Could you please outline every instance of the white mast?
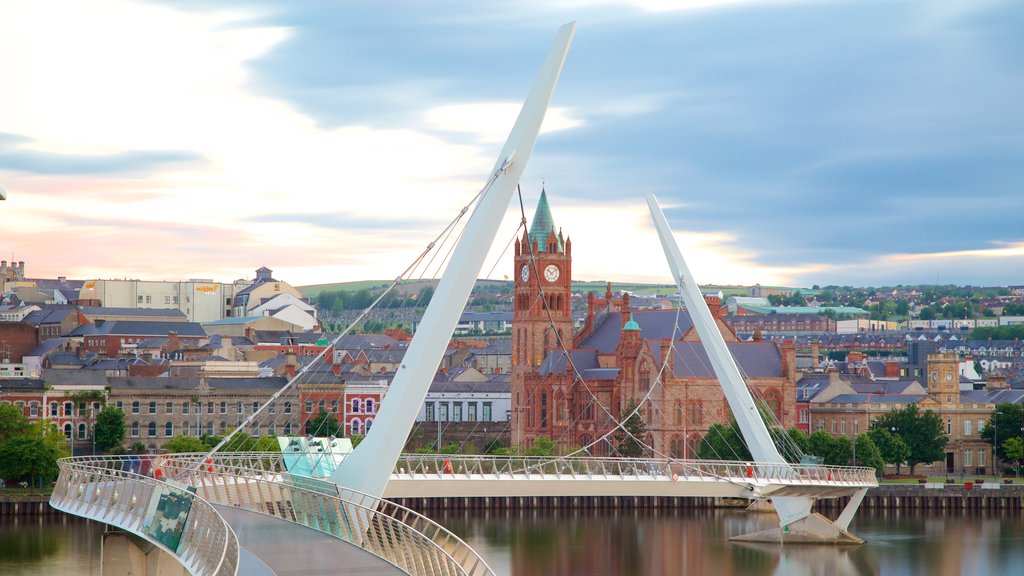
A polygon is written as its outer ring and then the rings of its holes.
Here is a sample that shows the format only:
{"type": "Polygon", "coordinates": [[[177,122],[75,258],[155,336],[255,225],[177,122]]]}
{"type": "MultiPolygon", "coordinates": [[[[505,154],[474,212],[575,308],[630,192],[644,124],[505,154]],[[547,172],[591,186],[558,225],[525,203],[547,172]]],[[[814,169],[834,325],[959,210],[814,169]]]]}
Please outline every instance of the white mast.
{"type": "Polygon", "coordinates": [[[392,383],[371,430],[355,451],[343,460],[331,478],[337,485],[381,497],[439,365],[441,359],[468,298],[510,200],[531,155],[533,147],[575,30],[575,22],[570,22],[559,29],[554,42],[488,179],[489,185],[468,222],[392,383]]]}
{"type": "MultiPolygon", "coordinates": [[[[787,463],[774,444],[739,370],[681,253],[665,217],[653,194],[646,194],[645,198],[658,233],[674,280],[678,286],[699,337],[707,353],[713,368],[750,451],[756,461],[783,464],[787,463]]],[[[803,497],[772,497],[781,525],[785,526],[808,516],[811,510],[812,499],[803,497]]]]}

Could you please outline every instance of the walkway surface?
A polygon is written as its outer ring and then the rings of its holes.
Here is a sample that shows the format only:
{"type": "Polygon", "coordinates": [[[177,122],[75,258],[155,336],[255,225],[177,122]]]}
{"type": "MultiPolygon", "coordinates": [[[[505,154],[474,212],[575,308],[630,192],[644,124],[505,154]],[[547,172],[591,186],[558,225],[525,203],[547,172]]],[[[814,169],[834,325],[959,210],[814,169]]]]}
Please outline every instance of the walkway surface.
{"type": "MultiPolygon", "coordinates": [[[[276,518],[230,506],[214,505],[216,509],[237,534],[241,546],[263,561],[278,576],[319,576],[327,574],[341,574],[359,576],[395,576],[405,574],[383,560],[336,538],[301,525],[282,521],[276,518]]],[[[244,565],[238,574],[244,574],[244,565]]]]}

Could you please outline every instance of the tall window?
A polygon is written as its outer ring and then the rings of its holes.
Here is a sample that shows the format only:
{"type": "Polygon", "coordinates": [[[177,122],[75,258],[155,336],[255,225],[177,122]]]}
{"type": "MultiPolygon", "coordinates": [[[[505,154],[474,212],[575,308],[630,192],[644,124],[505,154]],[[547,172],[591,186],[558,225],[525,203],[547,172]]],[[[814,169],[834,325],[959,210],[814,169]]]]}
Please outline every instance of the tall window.
{"type": "Polygon", "coordinates": [[[650,371],[647,365],[645,363],[641,368],[639,373],[640,377],[640,389],[644,391],[649,390],[650,386],[650,371]]]}
{"type": "Polygon", "coordinates": [[[165,423],[165,437],[172,437],[173,435],[173,423],[169,421],[165,423]]]}
{"type": "Polygon", "coordinates": [[[310,414],[313,412],[313,401],[311,400],[306,400],[304,405],[305,413],[310,414]]]}
{"type": "MultiPolygon", "coordinates": [[[[365,413],[371,414],[375,412],[375,401],[371,398],[367,398],[365,401],[365,413]]],[[[369,426],[369,420],[366,425],[369,426]]]]}
{"type": "MultiPolygon", "coordinates": [[[[678,426],[682,426],[682,405],[680,399],[675,399],[673,406],[673,419],[674,425],[678,426]]],[[[682,440],[680,437],[680,445],[682,444],[682,440]]]]}
{"type": "Polygon", "coordinates": [[[452,420],[456,422],[462,422],[462,402],[457,402],[453,404],[452,420]]]}
{"type": "Polygon", "coordinates": [[[87,437],[87,428],[85,423],[79,423],[78,428],[78,440],[85,440],[87,437]]]}
{"type": "Polygon", "coordinates": [[[361,402],[359,398],[353,398],[351,402],[351,413],[361,413],[361,402]]]}
{"type": "Polygon", "coordinates": [[[148,407],[148,413],[151,414],[156,414],[157,412],[157,403],[154,401],[150,401],[148,407]]]}
{"type": "Polygon", "coordinates": [[[492,402],[484,402],[482,409],[482,421],[491,421],[492,406],[492,402]]]}
{"type": "Polygon", "coordinates": [[[136,421],[132,423],[131,428],[131,435],[134,439],[135,438],[139,437],[140,430],[140,426],[139,422],[136,421]]]}
{"type": "Polygon", "coordinates": [[[434,421],[434,402],[425,402],[425,421],[434,421]]]}
{"type": "Polygon", "coordinates": [[[157,433],[157,424],[154,422],[150,422],[148,425],[148,436],[151,437],[156,437],[157,433]]]}
{"type": "Polygon", "coordinates": [[[963,433],[966,437],[972,435],[972,421],[968,420],[963,420],[963,433]]]}
{"type": "Polygon", "coordinates": [[[168,401],[165,406],[165,413],[168,414],[173,414],[174,410],[173,403],[174,402],[168,401]]]}
{"type": "Polygon", "coordinates": [[[540,428],[547,428],[547,394],[542,392],[541,397],[541,403],[540,428]]]}
{"type": "Polygon", "coordinates": [[[132,414],[139,414],[140,412],[140,402],[138,401],[133,401],[132,404],[131,410],[132,414]]]}
{"type": "Polygon", "coordinates": [[[191,404],[190,402],[182,402],[181,409],[183,415],[187,415],[190,414],[190,410],[191,404]]]}
{"type": "MultiPolygon", "coordinates": [[[[292,406],[291,402],[286,402],[284,403],[283,412],[286,414],[291,414],[292,412],[292,406]]],[[[286,431],[286,435],[291,432],[290,431],[290,426],[288,431],[286,431]]]]}
{"type": "Polygon", "coordinates": [[[351,435],[360,435],[360,428],[361,424],[360,420],[357,418],[351,421],[351,435]]]}

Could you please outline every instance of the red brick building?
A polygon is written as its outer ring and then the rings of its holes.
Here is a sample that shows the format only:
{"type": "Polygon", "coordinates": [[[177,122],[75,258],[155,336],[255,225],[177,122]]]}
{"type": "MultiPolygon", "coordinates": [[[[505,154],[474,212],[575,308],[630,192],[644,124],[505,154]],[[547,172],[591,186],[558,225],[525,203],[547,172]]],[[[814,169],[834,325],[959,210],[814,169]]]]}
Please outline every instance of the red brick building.
{"type": "MultiPolygon", "coordinates": [[[[613,429],[631,400],[637,400],[649,432],[645,442],[659,454],[693,458],[697,444],[712,424],[728,422],[729,411],[725,399],[687,311],[675,310],[632,311],[628,293],[616,300],[609,284],[603,299],[590,295],[585,326],[574,335],[571,320],[571,244],[554,225],[543,191],[530,231],[515,246],[515,286],[512,352],[512,443],[528,446],[539,437],[551,438],[563,450],[589,446],[593,455],[613,454],[612,442],[599,439],[613,429]]],[[[793,343],[741,342],[720,316],[720,300],[710,297],[709,306],[734,358],[758,398],[764,401],[781,425],[787,428],[796,425],[796,363],[793,343]]]]}

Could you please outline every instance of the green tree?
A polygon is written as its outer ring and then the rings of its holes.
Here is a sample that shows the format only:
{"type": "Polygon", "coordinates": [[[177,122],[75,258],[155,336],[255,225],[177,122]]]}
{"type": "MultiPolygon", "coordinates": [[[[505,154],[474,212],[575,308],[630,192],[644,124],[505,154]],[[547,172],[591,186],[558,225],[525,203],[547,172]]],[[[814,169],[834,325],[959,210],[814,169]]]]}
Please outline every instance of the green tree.
{"type": "Polygon", "coordinates": [[[857,436],[855,444],[856,465],[861,466],[871,467],[876,470],[876,474],[879,478],[884,474],[886,462],[884,460],[878,447],[874,442],[869,434],[861,434],[857,436]]]}
{"type": "Polygon", "coordinates": [[[871,428],[866,434],[872,441],[878,449],[881,457],[884,463],[897,466],[897,471],[900,464],[906,461],[910,454],[910,450],[901,437],[891,432],[889,428],[871,428]]]}
{"type": "Polygon", "coordinates": [[[835,437],[822,430],[810,434],[809,439],[810,454],[822,457],[824,464],[829,465],[841,466],[849,464],[852,454],[852,446],[849,439],[845,436],[835,437]]]}
{"type": "Polygon", "coordinates": [[[1010,459],[1005,450],[1005,440],[1022,436],[1022,426],[1024,426],[1024,406],[1016,404],[1005,403],[997,405],[990,415],[989,423],[979,435],[990,444],[994,446],[997,435],[1000,444],[996,449],[997,456],[1001,459],[1010,459]]]}
{"type": "Polygon", "coordinates": [[[641,415],[641,411],[636,409],[638,405],[636,399],[631,399],[626,405],[621,414],[631,414],[622,424],[622,428],[615,433],[616,449],[621,456],[632,457],[642,457],[646,452],[645,442],[647,435],[647,427],[641,415]]]}
{"type": "Polygon", "coordinates": [[[187,453],[206,452],[209,448],[202,440],[193,436],[183,435],[179,435],[164,444],[163,448],[166,452],[173,453],[187,453]]]}
{"type": "Polygon", "coordinates": [[[313,419],[306,422],[305,433],[320,437],[326,437],[331,436],[340,437],[344,434],[342,427],[335,416],[325,410],[320,410],[317,416],[313,419]]]}
{"type": "Polygon", "coordinates": [[[526,456],[554,456],[557,448],[556,444],[550,439],[546,437],[539,437],[534,440],[532,445],[525,453],[526,456]]]}
{"type": "Polygon", "coordinates": [[[913,476],[917,464],[922,463],[926,464],[942,459],[948,439],[942,428],[942,421],[935,412],[928,410],[921,412],[916,404],[909,404],[901,409],[893,409],[888,413],[877,418],[871,423],[872,428],[881,428],[888,429],[901,437],[909,449],[909,455],[905,461],[912,467],[910,471],[913,476]]]}
{"type": "Polygon", "coordinates": [[[489,440],[484,446],[484,454],[493,454],[499,449],[503,447],[503,445],[500,439],[496,437],[489,440]]]}
{"type": "Polygon", "coordinates": [[[1024,464],[1024,438],[1018,437],[1013,437],[1002,443],[1003,450],[1006,460],[1017,462],[1014,466],[1018,473],[1019,473],[1021,465],[1024,464]]]}
{"type": "Polygon", "coordinates": [[[125,437],[125,424],[123,411],[115,407],[108,405],[101,410],[96,418],[94,434],[96,446],[99,451],[106,453],[110,452],[115,446],[119,446],[125,437]]]}
{"type": "Polygon", "coordinates": [[[29,426],[29,420],[24,416],[23,411],[13,404],[2,403],[0,406],[0,442],[17,435],[21,435],[27,433],[29,426]]]}
{"type": "Polygon", "coordinates": [[[743,440],[736,421],[732,420],[729,426],[718,423],[711,425],[699,444],[697,451],[697,458],[707,460],[734,460],[749,461],[753,459],[743,440]]]}
{"type": "Polygon", "coordinates": [[[48,442],[46,438],[30,434],[14,435],[0,443],[0,478],[10,481],[26,481],[37,487],[41,487],[51,480],[57,477],[59,470],[57,460],[68,455],[67,451],[55,446],[52,442],[48,442]]]}

